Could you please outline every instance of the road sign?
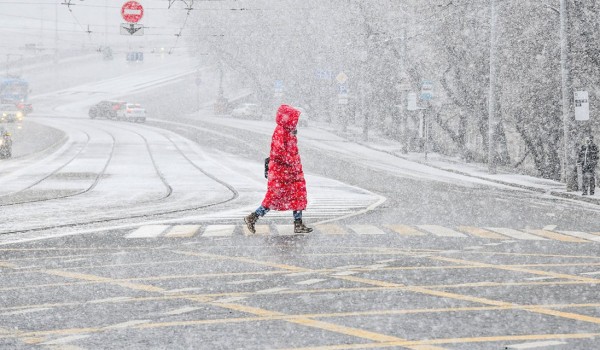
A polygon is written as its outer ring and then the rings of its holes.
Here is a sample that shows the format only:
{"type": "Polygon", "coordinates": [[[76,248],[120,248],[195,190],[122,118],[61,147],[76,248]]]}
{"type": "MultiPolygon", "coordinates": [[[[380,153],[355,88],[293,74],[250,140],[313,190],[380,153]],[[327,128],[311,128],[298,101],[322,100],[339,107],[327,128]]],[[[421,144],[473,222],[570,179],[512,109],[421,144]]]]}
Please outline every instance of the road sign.
{"type": "Polygon", "coordinates": [[[345,84],[345,83],[348,79],[348,77],[344,72],[340,72],[336,77],[337,82],[340,84],[345,84]]]}
{"type": "Polygon", "coordinates": [[[422,83],[421,96],[419,97],[423,100],[431,100],[433,97],[433,83],[432,81],[424,80],[422,83]]]}
{"type": "Polygon", "coordinates": [[[127,23],[122,23],[120,27],[120,33],[121,35],[142,36],[144,35],[144,29],[143,25],[139,24],[127,23]]]}
{"type": "Polygon", "coordinates": [[[129,62],[141,62],[144,60],[144,56],[143,52],[129,52],[128,51],[126,60],[129,62]]]}
{"type": "Polygon", "coordinates": [[[124,20],[129,23],[137,23],[143,16],[144,11],[142,5],[135,1],[128,1],[122,6],[121,10],[121,14],[124,20]]]}
{"type": "Polygon", "coordinates": [[[574,95],[575,109],[575,120],[580,121],[586,121],[590,119],[589,114],[589,102],[588,91],[575,91],[574,95]]]}

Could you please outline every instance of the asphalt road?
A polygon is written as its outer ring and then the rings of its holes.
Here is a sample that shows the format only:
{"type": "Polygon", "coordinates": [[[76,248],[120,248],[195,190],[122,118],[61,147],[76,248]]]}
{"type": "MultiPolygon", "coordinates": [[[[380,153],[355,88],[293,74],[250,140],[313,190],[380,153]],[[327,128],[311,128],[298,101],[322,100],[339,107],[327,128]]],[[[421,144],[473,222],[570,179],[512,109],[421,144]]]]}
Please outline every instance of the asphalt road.
{"type": "MultiPolygon", "coordinates": [[[[306,174],[320,180],[322,194],[309,187],[309,197],[321,195],[318,209],[308,207],[306,222],[316,230],[311,235],[290,235],[291,215],[270,215],[259,221],[258,234],[249,236],[241,224],[241,217],[219,216],[227,208],[217,207],[197,213],[181,213],[159,218],[128,220],[122,225],[95,225],[79,232],[55,229],[56,236],[15,242],[0,239],[0,349],[363,349],[378,348],[426,350],[457,349],[600,349],[600,230],[597,206],[433,172],[433,177],[399,159],[387,158],[337,138],[315,140],[321,131],[311,126],[299,131],[301,154],[306,174]],[[347,200],[329,191],[350,188],[386,199],[365,210],[360,205],[349,215],[347,200]]],[[[229,128],[208,117],[191,119],[170,116],[147,123],[152,127],[165,128],[197,143],[206,153],[230,165],[231,159],[262,160],[267,149],[271,130],[258,130],[231,119],[229,128]]],[[[119,129],[125,134],[137,126],[80,120],[90,128],[119,129]]],[[[22,233],[17,237],[43,237],[43,232],[22,233]]],[[[173,152],[166,147],[155,154],[173,152]]],[[[249,174],[261,167],[249,167],[249,174]]]]}

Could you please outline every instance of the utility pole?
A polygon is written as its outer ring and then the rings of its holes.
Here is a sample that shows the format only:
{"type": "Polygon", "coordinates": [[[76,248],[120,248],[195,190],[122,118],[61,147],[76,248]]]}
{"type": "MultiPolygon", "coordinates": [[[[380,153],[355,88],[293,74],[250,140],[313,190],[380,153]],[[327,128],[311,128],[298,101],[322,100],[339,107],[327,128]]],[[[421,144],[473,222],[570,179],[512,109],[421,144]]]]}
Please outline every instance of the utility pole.
{"type": "Polygon", "coordinates": [[[562,171],[562,181],[566,183],[567,191],[573,191],[577,190],[577,173],[573,151],[571,129],[572,125],[571,120],[571,88],[569,58],[569,10],[567,0],[560,0],[560,30],[561,52],[561,79],[563,130],[563,148],[562,171]]]}
{"type": "Polygon", "coordinates": [[[496,121],[495,115],[496,109],[496,92],[497,48],[497,15],[496,0],[491,0],[491,6],[490,45],[490,57],[489,92],[488,115],[488,172],[494,175],[497,171],[495,159],[496,147],[495,137],[496,121]]]}

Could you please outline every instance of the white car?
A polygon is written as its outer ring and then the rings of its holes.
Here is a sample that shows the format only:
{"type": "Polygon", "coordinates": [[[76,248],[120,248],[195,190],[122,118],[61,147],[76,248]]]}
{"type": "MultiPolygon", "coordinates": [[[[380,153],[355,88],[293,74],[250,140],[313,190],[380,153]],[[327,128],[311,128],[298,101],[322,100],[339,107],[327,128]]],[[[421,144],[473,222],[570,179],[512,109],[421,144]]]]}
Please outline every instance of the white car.
{"type": "Polygon", "coordinates": [[[117,112],[117,120],[123,120],[133,122],[146,122],[146,111],[140,104],[130,103],[126,103],[121,105],[117,112]]]}
{"type": "Polygon", "coordinates": [[[231,115],[233,117],[245,118],[250,119],[261,119],[261,116],[259,111],[259,107],[257,104],[249,103],[243,103],[238,107],[232,110],[231,115]]]}

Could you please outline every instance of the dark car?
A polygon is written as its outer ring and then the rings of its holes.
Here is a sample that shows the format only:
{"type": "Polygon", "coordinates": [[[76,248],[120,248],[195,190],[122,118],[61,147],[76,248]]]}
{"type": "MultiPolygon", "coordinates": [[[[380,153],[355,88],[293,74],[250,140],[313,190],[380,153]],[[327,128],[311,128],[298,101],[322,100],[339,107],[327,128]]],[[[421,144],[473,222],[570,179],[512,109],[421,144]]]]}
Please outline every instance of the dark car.
{"type": "Polygon", "coordinates": [[[117,112],[121,107],[127,103],[124,101],[102,101],[92,106],[89,111],[89,117],[92,119],[98,118],[115,119],[117,118],[117,112]]]}

